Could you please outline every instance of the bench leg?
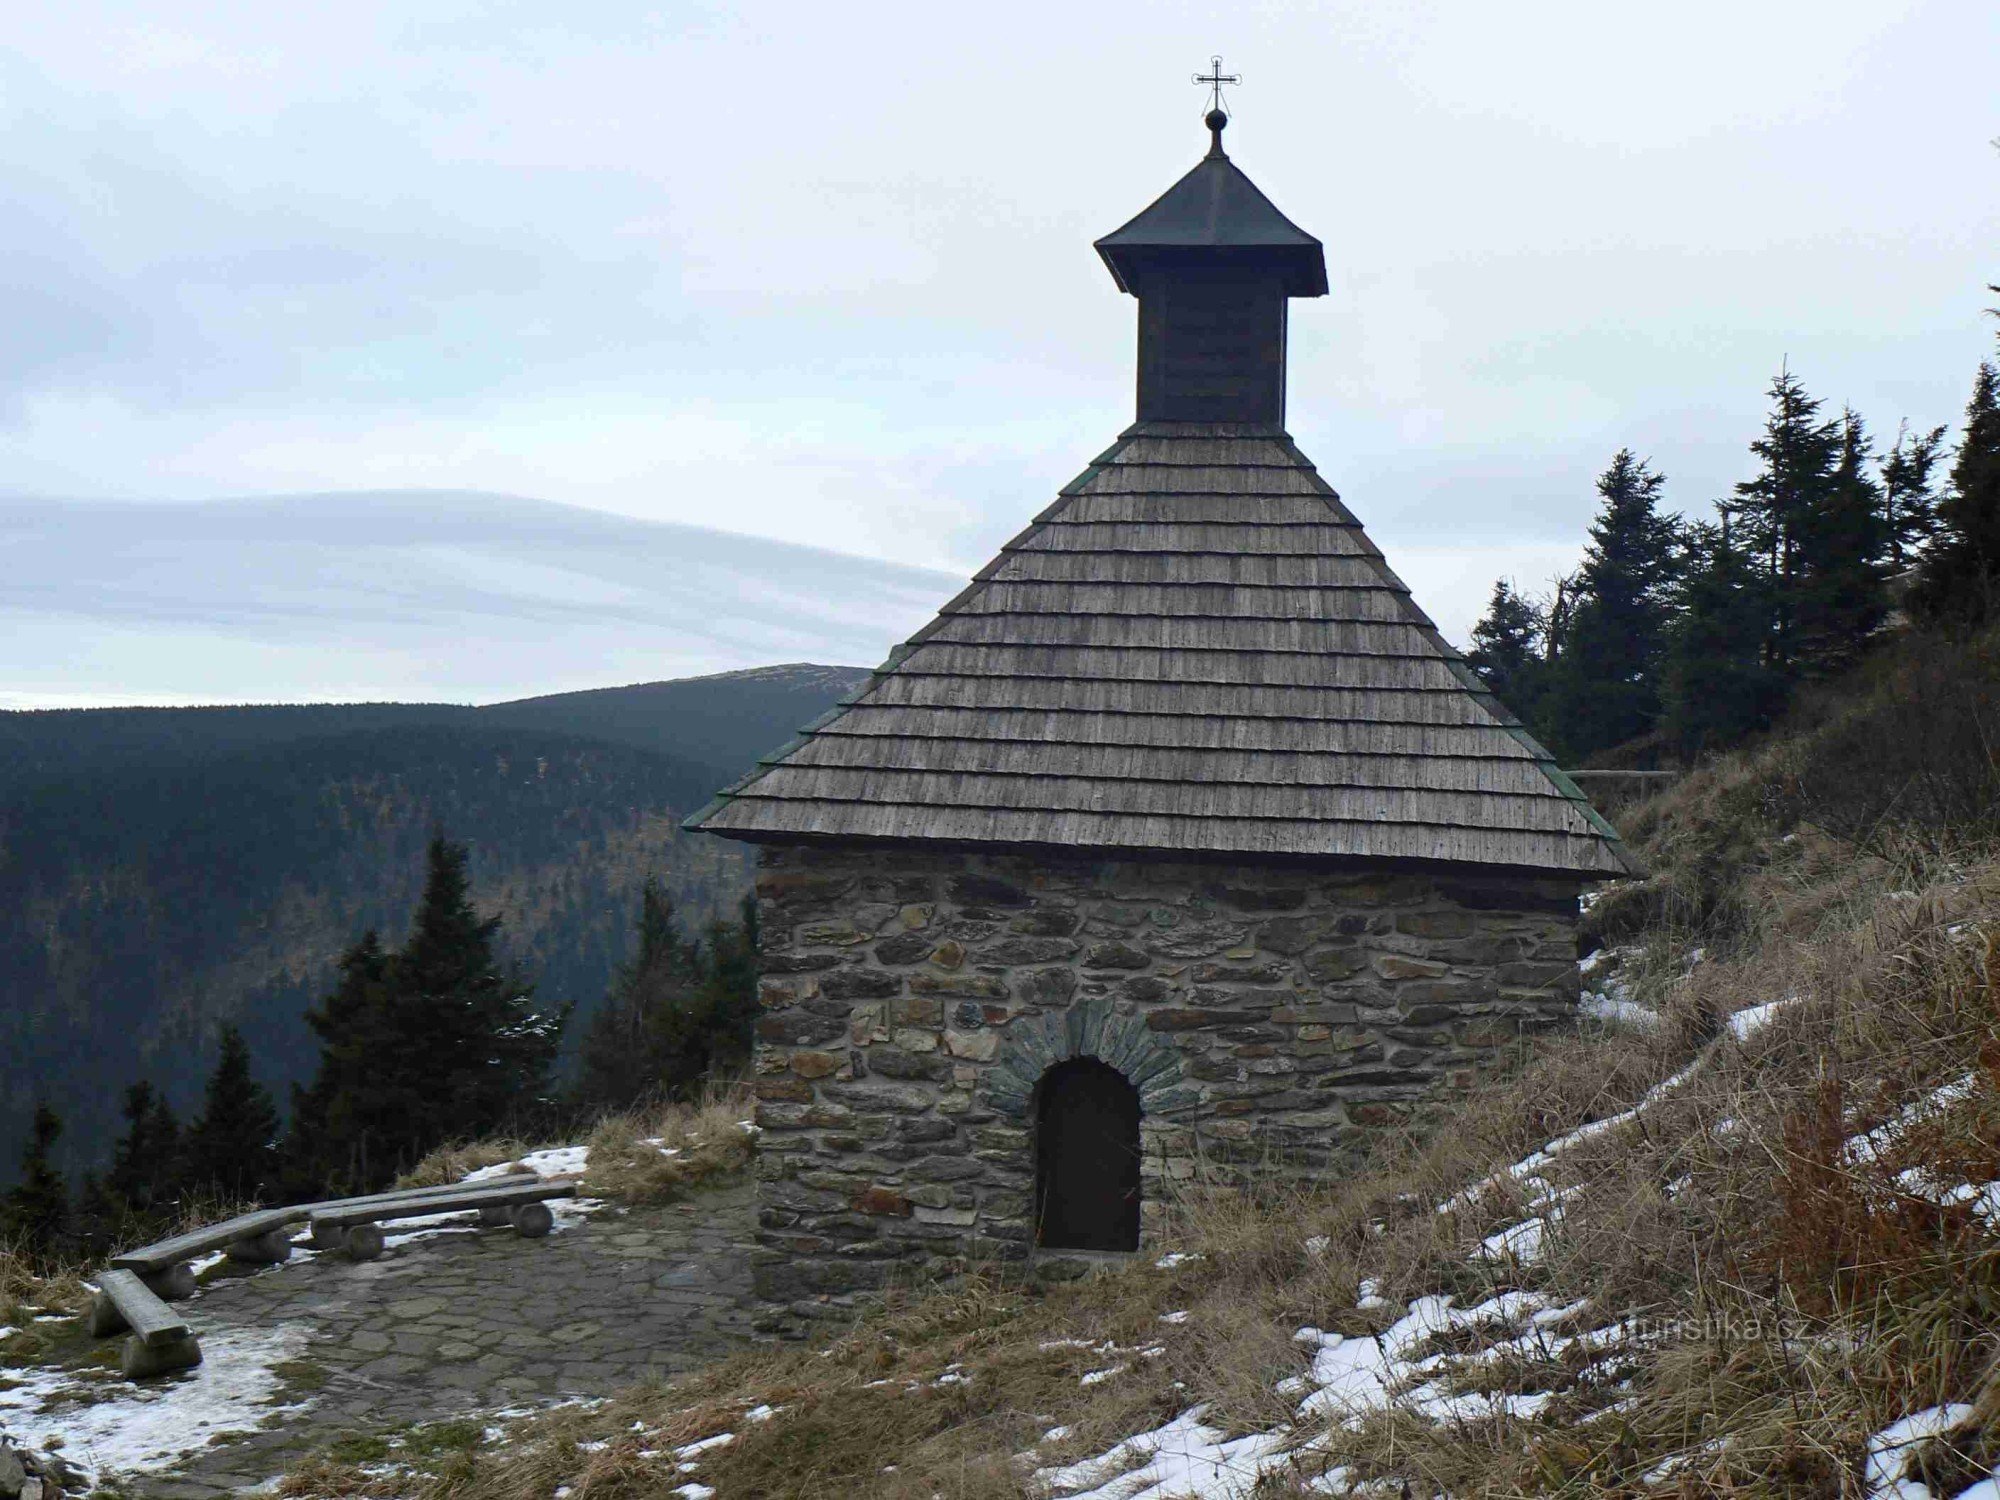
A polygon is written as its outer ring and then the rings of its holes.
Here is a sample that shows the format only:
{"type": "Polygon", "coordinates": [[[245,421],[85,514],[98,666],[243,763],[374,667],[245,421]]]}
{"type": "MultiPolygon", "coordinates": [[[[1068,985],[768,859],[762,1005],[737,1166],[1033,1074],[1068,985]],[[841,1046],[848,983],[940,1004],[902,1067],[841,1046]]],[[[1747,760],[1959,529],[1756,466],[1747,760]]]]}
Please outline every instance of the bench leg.
{"type": "Polygon", "coordinates": [[[171,1302],[191,1297],[197,1288],[195,1278],[188,1263],[180,1262],[161,1271],[141,1274],[140,1279],[144,1285],[163,1301],[171,1302]]]}
{"type": "Polygon", "coordinates": [[[347,1231],[335,1225],[313,1225],[308,1237],[308,1242],[312,1249],[322,1251],[339,1251],[346,1247],[347,1231]]]}
{"type": "Polygon", "coordinates": [[[108,1295],[100,1291],[94,1294],[91,1301],[89,1315],[89,1333],[94,1338],[106,1337],[123,1331],[129,1326],[125,1318],[108,1295]]]}
{"type": "Polygon", "coordinates": [[[227,1247],[225,1253],[233,1261],[250,1264],[274,1264],[288,1259],[293,1251],[289,1230],[281,1228],[235,1242],[227,1247]]]}
{"type": "Polygon", "coordinates": [[[512,1224],[512,1211],[505,1207],[488,1207],[478,1210],[479,1222],[484,1226],[507,1226],[512,1224]]]}
{"type": "Polygon", "coordinates": [[[160,1345],[146,1345],[136,1334],[125,1341],[121,1356],[121,1372],[129,1379],[146,1379],[199,1365],[202,1357],[197,1338],[191,1333],[179,1339],[160,1345]]]}
{"type": "Polygon", "coordinates": [[[375,1259],[383,1253],[385,1246],[383,1231],[376,1224],[356,1224],[346,1231],[344,1249],[349,1258],[356,1261],[366,1261],[375,1259]]]}
{"type": "Polygon", "coordinates": [[[512,1211],[512,1222],[517,1233],[523,1237],[537,1238],[549,1235],[553,1226],[553,1214],[545,1203],[533,1202],[517,1206],[512,1211]]]}

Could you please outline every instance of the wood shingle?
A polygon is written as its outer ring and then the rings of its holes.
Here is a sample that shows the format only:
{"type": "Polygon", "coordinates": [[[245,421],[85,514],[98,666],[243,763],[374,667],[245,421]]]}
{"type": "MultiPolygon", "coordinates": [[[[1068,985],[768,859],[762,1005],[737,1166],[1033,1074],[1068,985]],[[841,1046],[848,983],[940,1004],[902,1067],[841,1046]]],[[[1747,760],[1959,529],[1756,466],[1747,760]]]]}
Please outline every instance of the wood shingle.
{"type": "Polygon", "coordinates": [[[1279,428],[1243,424],[1140,422],[1098,460],[852,697],[687,822],[690,828],[753,841],[882,840],[1135,852],[1443,861],[1610,878],[1633,870],[1614,832],[1441,637],[1329,486],[1279,428]]]}

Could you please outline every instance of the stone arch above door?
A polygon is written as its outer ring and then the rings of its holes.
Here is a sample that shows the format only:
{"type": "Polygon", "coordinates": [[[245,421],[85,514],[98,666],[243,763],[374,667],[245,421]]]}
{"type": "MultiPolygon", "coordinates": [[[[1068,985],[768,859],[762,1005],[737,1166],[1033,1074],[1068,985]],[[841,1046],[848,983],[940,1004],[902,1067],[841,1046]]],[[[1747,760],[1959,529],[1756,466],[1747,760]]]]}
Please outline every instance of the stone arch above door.
{"type": "Polygon", "coordinates": [[[1050,1067],[1076,1057],[1091,1057],[1121,1072],[1138,1090],[1141,1108],[1148,1115],[1170,1114],[1200,1103],[1199,1090],[1183,1084],[1180,1054],[1163,1044],[1140,1017],[1118,1015],[1107,1001],[1092,998],[1060,1012],[1018,1017],[1009,1023],[994,1065],[984,1070],[981,1089],[988,1103],[997,1111],[1016,1119],[1028,1118],[1036,1085],[1050,1067]]]}

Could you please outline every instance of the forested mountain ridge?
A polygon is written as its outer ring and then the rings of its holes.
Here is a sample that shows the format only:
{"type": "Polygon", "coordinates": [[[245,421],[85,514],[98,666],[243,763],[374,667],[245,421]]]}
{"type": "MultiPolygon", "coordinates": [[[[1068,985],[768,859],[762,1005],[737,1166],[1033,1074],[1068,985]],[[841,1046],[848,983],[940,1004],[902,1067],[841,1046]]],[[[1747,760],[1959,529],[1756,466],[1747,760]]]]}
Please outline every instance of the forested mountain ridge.
{"type": "Polygon", "coordinates": [[[566,693],[478,706],[444,703],[330,703],[0,711],[0,795],[41,776],[68,777],[130,765],[186,762],[328,734],[426,724],[517,726],[554,730],[618,741],[737,775],[867,677],[858,668],[798,663],[705,676],[566,693]]]}
{"type": "Polygon", "coordinates": [[[503,916],[502,944],[548,1006],[593,1007],[630,945],[639,889],[648,874],[662,880],[689,924],[732,907],[748,869],[738,845],[680,834],[678,819],[866,676],[855,669],[799,666],[476,708],[400,704],[39,712],[0,718],[0,1071],[0,1178],[9,1177],[34,1102],[45,1097],[65,1116],[64,1165],[76,1170],[97,1163],[116,1131],[118,1094],[137,1077],[151,1078],[182,1111],[196,1100],[222,1025],[234,1022],[250,1040],[260,1077],[281,1095],[310,1069],[315,1051],[300,1017],[328,984],[336,957],[368,926],[400,938],[422,884],[424,843],[438,826],[469,846],[477,905],[503,916]]]}

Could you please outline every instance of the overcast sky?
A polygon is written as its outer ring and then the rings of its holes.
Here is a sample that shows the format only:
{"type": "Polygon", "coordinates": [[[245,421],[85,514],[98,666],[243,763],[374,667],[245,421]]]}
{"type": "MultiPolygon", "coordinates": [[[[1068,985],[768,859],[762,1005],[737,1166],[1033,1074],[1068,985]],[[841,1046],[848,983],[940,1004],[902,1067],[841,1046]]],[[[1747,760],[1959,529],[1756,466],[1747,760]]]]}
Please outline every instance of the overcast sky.
{"type": "MultiPolygon", "coordinates": [[[[350,490],[497,492],[800,543],[961,574],[977,567],[1130,419],[1133,311],[1089,248],[1184,172],[1207,145],[1191,75],[1215,49],[1240,73],[1231,154],[1285,212],[1326,242],[1332,295],[1293,307],[1290,427],[1450,635],[1462,638],[1497,572],[1534,585],[1575,558],[1603,462],[1629,444],[1666,471],[1674,504],[1699,510],[1743,476],[1767,381],[1785,359],[1816,395],[1856,406],[1878,430],[1955,420],[1993,333],[1983,284],[2000,278],[2000,6],[1984,0],[1923,3],[1393,4],[628,5],[75,3],[10,10],[0,61],[0,495],[161,503],[350,490]]],[[[72,676],[48,653],[89,637],[105,579],[73,597],[5,570],[0,618],[41,622],[0,649],[0,691],[23,701],[302,696],[314,682],[248,612],[201,625],[227,671],[189,673],[187,652],[78,650],[72,676]]],[[[734,667],[761,649],[736,620],[726,650],[668,612],[606,617],[601,662],[588,647],[495,695],[632,679],[635,660],[734,667]]],[[[439,695],[487,692],[450,665],[468,641],[436,646],[439,695]]],[[[341,636],[343,595],[322,590],[323,655],[341,636]]],[[[801,654],[776,615],[768,660],[801,654]]]]}

